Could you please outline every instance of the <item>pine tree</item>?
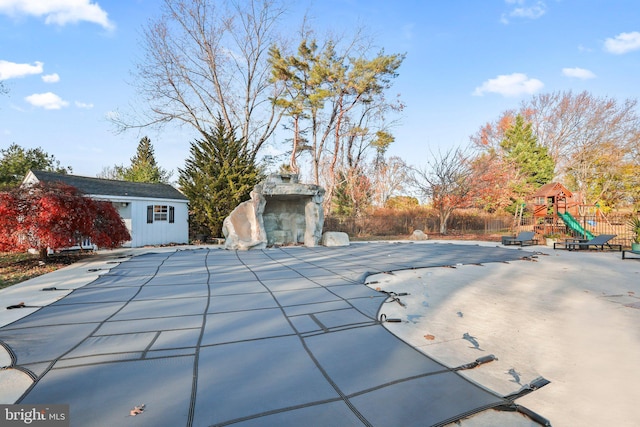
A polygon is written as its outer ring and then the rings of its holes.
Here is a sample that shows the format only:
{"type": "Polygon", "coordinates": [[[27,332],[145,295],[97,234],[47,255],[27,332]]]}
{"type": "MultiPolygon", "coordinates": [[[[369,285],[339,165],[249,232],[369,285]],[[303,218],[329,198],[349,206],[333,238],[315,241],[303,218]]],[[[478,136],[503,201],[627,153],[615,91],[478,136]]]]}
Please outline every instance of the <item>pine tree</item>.
{"type": "Polygon", "coordinates": [[[547,148],[538,143],[537,138],[533,133],[531,123],[525,123],[523,115],[517,115],[515,122],[505,133],[505,136],[501,143],[501,146],[505,152],[507,160],[512,161],[518,169],[524,182],[537,188],[553,180],[555,164],[549,153],[547,148]]]}
{"type": "Polygon", "coordinates": [[[554,160],[550,155],[547,148],[538,143],[537,137],[533,133],[531,123],[526,123],[523,115],[517,115],[514,124],[506,130],[505,135],[500,145],[504,153],[504,159],[516,170],[515,177],[511,184],[513,194],[511,207],[507,211],[513,210],[515,206],[523,203],[528,195],[553,179],[555,166],[554,160]]]}
{"type": "Polygon", "coordinates": [[[178,183],[181,190],[190,200],[190,225],[192,233],[216,236],[222,236],[222,222],[238,204],[249,199],[249,194],[261,177],[259,170],[253,162],[251,153],[247,151],[246,143],[236,137],[235,129],[228,129],[220,116],[215,127],[208,133],[204,133],[202,138],[191,143],[190,156],[185,160],[185,169],[179,169],[179,176],[178,183]]]}
{"type": "Polygon", "coordinates": [[[154,149],[149,138],[145,136],[140,141],[137,148],[136,155],[131,160],[131,166],[127,168],[119,167],[115,168],[116,172],[123,180],[135,182],[162,183],[168,183],[171,174],[157,165],[154,154],[154,149]]]}

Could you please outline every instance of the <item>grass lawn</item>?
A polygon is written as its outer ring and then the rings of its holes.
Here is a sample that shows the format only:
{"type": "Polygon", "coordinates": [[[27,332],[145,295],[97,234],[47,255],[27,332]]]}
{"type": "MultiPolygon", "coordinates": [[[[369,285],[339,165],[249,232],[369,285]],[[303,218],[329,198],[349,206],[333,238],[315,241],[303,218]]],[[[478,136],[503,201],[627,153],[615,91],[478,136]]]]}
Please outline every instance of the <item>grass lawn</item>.
{"type": "Polygon", "coordinates": [[[2,289],[27,280],[56,270],[71,264],[81,259],[91,256],[91,254],[80,254],[58,255],[50,256],[45,261],[41,260],[37,254],[21,253],[0,253],[0,289],[2,289]]]}

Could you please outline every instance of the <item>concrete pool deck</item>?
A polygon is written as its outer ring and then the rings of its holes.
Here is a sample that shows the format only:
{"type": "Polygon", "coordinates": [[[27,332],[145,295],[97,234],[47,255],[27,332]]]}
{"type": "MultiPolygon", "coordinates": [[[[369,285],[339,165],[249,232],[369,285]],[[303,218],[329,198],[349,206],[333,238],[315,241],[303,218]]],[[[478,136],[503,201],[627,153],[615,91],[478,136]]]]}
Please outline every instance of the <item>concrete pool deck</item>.
{"type": "MultiPolygon", "coordinates": [[[[498,360],[454,374],[468,378],[476,408],[498,404],[500,399],[485,403],[482,389],[492,390],[495,396],[508,396],[542,376],[552,383],[516,401],[550,420],[553,425],[637,425],[632,408],[640,396],[638,359],[640,355],[640,262],[622,259],[619,252],[608,253],[555,251],[545,247],[505,248],[495,243],[430,241],[423,243],[353,244],[348,251],[339,248],[270,250],[242,253],[243,262],[269,291],[246,289],[251,298],[239,297],[237,290],[218,286],[209,299],[213,305],[205,310],[210,329],[204,328],[198,346],[199,366],[220,366],[229,354],[239,360],[265,343],[263,356],[255,361],[274,376],[287,376],[287,368],[315,372],[302,358],[289,359],[291,346],[299,346],[294,335],[279,317],[255,317],[257,313],[272,313],[281,308],[323,372],[318,376],[305,376],[303,381],[317,381],[313,396],[286,395],[293,384],[278,385],[260,377],[262,370],[249,371],[245,382],[203,371],[199,386],[176,379],[176,391],[205,393],[203,383],[247,387],[245,396],[255,396],[254,387],[279,387],[281,401],[267,399],[258,405],[229,400],[224,407],[191,404],[191,413],[176,416],[176,420],[188,419],[194,425],[265,425],[265,419],[280,423],[285,414],[320,422],[313,408],[321,408],[350,425],[393,425],[386,422],[408,416],[419,426],[448,418],[447,414],[430,417],[410,406],[414,396],[429,386],[409,379],[432,379],[430,359],[451,369],[492,353],[498,360]],[[430,358],[418,359],[401,345],[388,342],[408,365],[382,363],[386,336],[375,327],[378,306],[387,318],[401,320],[381,325],[430,358]],[[363,345],[354,345],[354,335],[368,334],[373,346],[358,354],[363,345]],[[334,292],[329,299],[308,283],[297,281],[297,274],[334,292]],[[370,364],[371,372],[354,373],[362,363],[344,368],[348,358],[370,364]],[[375,288],[399,294],[403,305],[379,296],[375,288]],[[267,260],[274,260],[285,274],[262,270],[267,260]],[[433,258],[430,264],[408,259],[417,252],[433,258]],[[407,409],[379,408],[381,402],[408,405],[407,409]],[[369,283],[370,294],[354,284],[360,279],[369,283]],[[270,331],[264,337],[256,326],[261,324],[270,331]],[[418,246],[393,261],[393,255],[418,246]],[[385,271],[376,275],[362,275],[362,271],[385,271]],[[317,273],[316,268],[333,271],[332,275],[317,273]],[[335,384],[325,390],[327,378],[335,384]],[[398,393],[407,397],[393,402],[398,393]],[[313,314],[303,310],[313,304],[313,314]],[[382,396],[380,390],[397,391],[382,396]],[[357,261],[356,253],[367,254],[357,261]]],[[[104,366],[133,365],[140,359],[172,361],[175,372],[189,372],[179,362],[192,366],[193,344],[167,345],[178,331],[193,335],[198,328],[186,324],[157,331],[160,327],[139,328],[146,321],[125,310],[99,321],[88,317],[79,323],[91,326],[80,331],[82,339],[61,354],[52,354],[47,358],[18,352],[17,362],[0,358],[0,366],[23,365],[33,369],[40,381],[20,402],[35,402],[41,398],[52,400],[66,376],[75,370],[95,374],[104,366]],[[135,320],[136,328],[113,333],[116,328],[135,320]]],[[[115,281],[132,275],[111,273],[145,259],[129,255],[153,252],[160,258],[139,268],[169,264],[177,248],[151,248],[108,252],[96,258],[0,291],[3,307],[20,302],[36,307],[0,311],[0,325],[20,325],[0,330],[0,342],[21,342],[20,331],[39,331],[48,321],[30,324],[27,317],[21,326],[17,318],[46,306],[76,288],[82,288],[84,304],[101,297],[106,290],[83,286],[102,278],[103,286],[127,293],[112,301],[131,303],[131,290],[115,281]]],[[[139,312],[165,303],[164,310],[177,309],[195,317],[203,311],[189,305],[172,306],[166,286],[136,288],[139,312]]],[[[488,409],[462,421],[462,425],[535,425],[526,417],[488,409]]],[[[0,370],[0,403],[14,403],[30,385],[24,375],[11,376],[0,370]]],[[[197,271],[176,260],[173,273],[181,272],[194,281],[182,280],[188,298],[200,299],[197,271]]],[[[144,425],[160,413],[151,404],[147,412],[124,420],[132,425],[144,425]]],[[[77,309],[68,298],[50,306],[53,320],[66,308],[77,309]]],[[[211,266],[213,281],[225,277],[229,259],[211,266]]],[[[444,394],[447,400],[458,400],[467,392],[449,394],[446,387],[427,401],[444,394]]],[[[234,252],[206,249],[194,254],[229,255],[234,252]]],[[[135,394],[158,386],[151,380],[135,394]]],[[[125,376],[132,373],[123,369],[110,373],[125,376]]],[[[91,383],[79,381],[76,385],[89,388],[91,383]]],[[[254,281],[248,276],[243,286],[254,281]]]]}

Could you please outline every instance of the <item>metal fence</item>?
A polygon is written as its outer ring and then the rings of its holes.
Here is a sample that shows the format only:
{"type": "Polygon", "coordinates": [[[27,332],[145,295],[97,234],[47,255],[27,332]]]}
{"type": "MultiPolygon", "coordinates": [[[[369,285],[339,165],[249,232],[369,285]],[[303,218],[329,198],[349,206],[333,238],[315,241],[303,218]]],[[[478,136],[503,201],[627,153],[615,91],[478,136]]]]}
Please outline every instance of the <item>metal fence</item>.
{"type": "MultiPolygon", "coordinates": [[[[353,237],[363,238],[370,237],[388,237],[409,236],[415,230],[421,230],[428,234],[439,234],[439,220],[435,212],[424,211],[418,212],[406,211],[404,212],[388,212],[381,214],[375,213],[371,215],[359,217],[325,217],[324,226],[324,231],[342,231],[353,237]]],[[[539,218],[525,217],[517,221],[511,216],[463,212],[454,212],[448,222],[448,234],[453,235],[475,234],[488,238],[492,235],[501,235],[515,233],[522,231],[535,231],[540,240],[545,234],[559,234],[566,237],[581,237],[570,229],[560,220],[554,222],[553,218],[539,218]]],[[[617,236],[612,242],[626,247],[631,245],[633,235],[628,222],[632,215],[619,214],[606,216],[599,214],[581,216],[575,218],[583,227],[594,235],[605,234],[613,234],[617,236]]]]}
{"type": "MultiPolygon", "coordinates": [[[[583,215],[575,218],[584,230],[588,231],[594,235],[607,234],[616,236],[610,243],[620,244],[626,247],[630,246],[633,240],[633,233],[628,223],[633,216],[629,214],[615,214],[609,215],[593,214],[591,215],[583,215]]],[[[542,236],[550,234],[558,234],[564,236],[568,236],[581,238],[585,236],[569,228],[560,220],[554,224],[552,217],[546,218],[523,218],[521,225],[514,231],[535,231],[538,236],[542,236]]]]}
{"type": "MultiPolygon", "coordinates": [[[[359,217],[326,217],[324,223],[324,231],[340,231],[345,232],[351,236],[361,237],[372,236],[396,236],[409,235],[417,229],[429,234],[438,234],[440,229],[440,222],[438,216],[432,213],[424,213],[416,214],[408,211],[389,214],[376,214],[359,217]]],[[[449,219],[447,228],[449,234],[495,234],[508,233],[515,223],[512,216],[497,216],[457,213],[453,213],[449,219]]]]}

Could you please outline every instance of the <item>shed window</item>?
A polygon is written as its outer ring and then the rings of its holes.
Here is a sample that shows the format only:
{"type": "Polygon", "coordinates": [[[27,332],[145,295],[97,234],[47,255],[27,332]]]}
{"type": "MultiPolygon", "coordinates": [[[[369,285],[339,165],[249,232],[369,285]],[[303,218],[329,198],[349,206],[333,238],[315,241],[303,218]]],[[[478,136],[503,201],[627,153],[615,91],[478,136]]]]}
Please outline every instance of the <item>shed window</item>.
{"type": "Polygon", "coordinates": [[[175,210],[173,206],[161,205],[147,205],[147,223],[152,223],[158,221],[167,221],[171,223],[175,223],[175,210]]]}
{"type": "Polygon", "coordinates": [[[168,217],[168,206],[166,205],[155,205],[154,208],[154,221],[167,221],[168,217]]]}

